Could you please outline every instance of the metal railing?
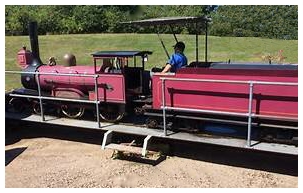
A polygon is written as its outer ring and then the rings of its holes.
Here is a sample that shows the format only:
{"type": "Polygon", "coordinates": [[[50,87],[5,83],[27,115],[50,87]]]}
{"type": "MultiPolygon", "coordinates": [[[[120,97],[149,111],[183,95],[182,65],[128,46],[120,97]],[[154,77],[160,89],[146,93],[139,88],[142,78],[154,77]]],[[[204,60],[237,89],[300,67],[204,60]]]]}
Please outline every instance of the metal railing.
{"type": "MultiPolygon", "coordinates": [[[[228,115],[235,116],[248,117],[247,140],[247,147],[251,147],[251,133],[252,117],[261,117],[263,116],[252,113],[253,89],[254,84],[265,85],[273,85],[294,86],[298,86],[298,83],[280,82],[251,81],[224,80],[197,79],[180,78],[160,77],[162,90],[162,107],[161,105],[163,116],[163,131],[165,136],[167,136],[166,110],[174,110],[190,112],[208,113],[213,114],[228,115]],[[165,80],[177,81],[198,82],[226,83],[239,84],[249,84],[249,97],[248,113],[241,113],[225,111],[221,111],[209,110],[172,107],[166,106],[165,89],[165,80]]],[[[43,100],[49,100],[66,101],[84,103],[94,103],[96,106],[97,120],[98,128],[101,128],[99,113],[99,106],[100,102],[98,94],[98,81],[97,81],[100,76],[111,76],[106,74],[88,74],[66,73],[45,73],[37,71],[35,72],[13,71],[5,71],[5,73],[12,74],[31,74],[35,75],[37,86],[38,96],[18,94],[10,94],[10,96],[18,97],[23,98],[30,98],[39,99],[39,101],[41,112],[41,122],[45,121],[44,111],[43,106],[43,100]],[[68,98],[54,97],[42,96],[41,90],[40,79],[40,75],[66,76],[83,77],[89,77],[94,78],[95,101],[90,100],[74,99],[68,98]]],[[[272,116],[267,116],[265,117],[278,119],[282,117],[272,116]]],[[[293,117],[288,119],[294,119],[293,117]]]]}
{"type": "MultiPolygon", "coordinates": [[[[189,112],[209,113],[211,114],[226,115],[246,117],[248,117],[247,124],[248,124],[247,131],[247,140],[246,145],[247,147],[251,147],[251,134],[252,118],[255,117],[260,117],[262,116],[252,113],[253,97],[253,89],[254,85],[270,85],[293,86],[298,86],[298,83],[282,82],[277,82],[255,81],[249,81],[227,80],[219,80],[201,79],[179,78],[164,77],[160,77],[162,90],[162,104],[161,108],[163,113],[163,128],[164,136],[167,136],[166,112],[166,110],[175,110],[189,112]],[[176,107],[166,106],[165,89],[165,81],[168,81],[166,80],[175,81],[198,82],[222,83],[241,84],[245,84],[249,85],[249,89],[248,94],[249,92],[248,103],[248,109],[247,113],[242,113],[226,111],[221,111],[201,109],[184,108],[180,108],[176,107]]],[[[297,119],[290,117],[288,117],[288,119],[292,120],[297,120],[297,119]]],[[[276,116],[272,116],[272,118],[283,118],[276,116]]],[[[271,116],[267,116],[265,117],[271,118],[271,116]]]]}
{"type": "Polygon", "coordinates": [[[39,99],[40,108],[41,114],[41,121],[44,122],[45,120],[43,105],[43,100],[49,100],[66,101],[84,103],[92,103],[96,104],[97,122],[98,128],[100,128],[101,127],[99,111],[99,106],[100,102],[98,94],[98,77],[103,76],[108,76],[110,75],[102,74],[103,75],[95,74],[87,74],[67,73],[46,73],[37,71],[35,72],[14,71],[13,71],[5,71],[5,73],[12,74],[27,74],[36,75],[35,77],[37,85],[38,95],[39,96],[28,95],[18,94],[14,94],[10,93],[9,95],[11,96],[23,98],[28,98],[39,99]],[[94,78],[94,83],[95,99],[94,101],[90,100],[74,99],[70,98],[52,97],[42,96],[41,90],[40,79],[40,75],[64,76],[81,77],[89,77],[94,78]]]}

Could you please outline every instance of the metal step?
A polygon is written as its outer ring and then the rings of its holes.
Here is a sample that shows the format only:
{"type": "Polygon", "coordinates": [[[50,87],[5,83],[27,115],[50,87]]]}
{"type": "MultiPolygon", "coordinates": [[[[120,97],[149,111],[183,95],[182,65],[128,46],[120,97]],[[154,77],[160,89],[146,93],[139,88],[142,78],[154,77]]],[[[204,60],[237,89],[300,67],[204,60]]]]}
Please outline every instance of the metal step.
{"type": "Polygon", "coordinates": [[[122,152],[127,152],[139,155],[142,155],[144,158],[147,154],[147,152],[151,153],[153,154],[158,152],[152,151],[148,151],[147,148],[149,143],[152,136],[153,135],[147,135],[144,140],[143,147],[139,147],[128,145],[111,143],[112,139],[113,132],[112,130],[108,130],[104,135],[102,143],[102,149],[111,149],[116,150],[122,152]]]}
{"type": "Polygon", "coordinates": [[[113,143],[107,145],[106,144],[105,149],[111,149],[116,150],[122,152],[126,152],[135,154],[140,155],[142,154],[142,149],[143,149],[142,147],[138,147],[126,145],[117,144],[113,143]]]}

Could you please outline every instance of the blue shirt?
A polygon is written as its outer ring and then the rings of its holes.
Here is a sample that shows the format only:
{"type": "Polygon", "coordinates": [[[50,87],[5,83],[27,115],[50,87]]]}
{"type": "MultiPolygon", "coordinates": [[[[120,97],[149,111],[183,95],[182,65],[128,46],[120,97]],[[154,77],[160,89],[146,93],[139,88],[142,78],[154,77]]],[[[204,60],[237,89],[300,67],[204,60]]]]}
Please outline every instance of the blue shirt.
{"type": "Polygon", "coordinates": [[[179,69],[187,65],[187,60],[186,56],[182,53],[174,53],[171,57],[167,63],[168,64],[172,65],[171,72],[175,72],[179,69]]]}

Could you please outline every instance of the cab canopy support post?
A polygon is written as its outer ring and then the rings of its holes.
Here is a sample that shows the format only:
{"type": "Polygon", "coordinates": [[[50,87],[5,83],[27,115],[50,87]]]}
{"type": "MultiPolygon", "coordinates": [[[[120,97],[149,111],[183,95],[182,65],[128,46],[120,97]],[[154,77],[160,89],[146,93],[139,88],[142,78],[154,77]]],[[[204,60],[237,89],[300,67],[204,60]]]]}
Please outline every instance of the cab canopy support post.
{"type": "Polygon", "coordinates": [[[173,34],[174,38],[177,44],[178,40],[175,33],[172,25],[169,25],[173,34]]]}
{"type": "Polygon", "coordinates": [[[163,41],[160,36],[159,31],[157,31],[157,35],[165,52],[169,60],[170,57],[168,52],[165,46],[163,41]]]}
{"type": "Polygon", "coordinates": [[[96,67],[97,63],[95,58],[93,59],[94,61],[94,71],[96,74],[97,68],[96,67]]]}
{"type": "MultiPolygon", "coordinates": [[[[143,70],[145,69],[145,59],[144,61],[145,57],[144,55],[142,56],[141,57],[141,62],[143,70]]],[[[135,57],[136,57],[136,56],[135,55],[135,57]]]]}
{"type": "Polygon", "coordinates": [[[140,87],[140,92],[143,93],[144,91],[143,85],[144,83],[144,73],[145,65],[145,61],[144,61],[145,59],[144,55],[142,57],[141,55],[142,67],[143,70],[141,70],[140,77],[140,82],[141,86],[140,87]]]}
{"type": "Polygon", "coordinates": [[[195,25],[196,29],[196,61],[198,64],[199,59],[198,52],[199,52],[198,47],[198,23],[197,22],[195,23],[196,27],[195,25]]]}
{"type": "Polygon", "coordinates": [[[136,66],[136,57],[134,55],[134,61],[133,59],[134,65],[135,68],[136,66]]]}
{"type": "Polygon", "coordinates": [[[207,59],[208,51],[208,22],[205,22],[205,62],[208,62],[208,57],[207,59]]]}

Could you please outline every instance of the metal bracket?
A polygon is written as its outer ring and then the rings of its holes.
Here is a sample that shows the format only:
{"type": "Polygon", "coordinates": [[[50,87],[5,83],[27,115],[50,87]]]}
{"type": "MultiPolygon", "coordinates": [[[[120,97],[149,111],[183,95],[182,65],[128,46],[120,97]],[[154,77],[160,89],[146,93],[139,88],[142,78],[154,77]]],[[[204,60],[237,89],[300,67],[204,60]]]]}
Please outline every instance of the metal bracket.
{"type": "Polygon", "coordinates": [[[107,144],[111,143],[113,131],[109,130],[104,134],[104,135],[102,143],[101,149],[104,150],[106,145],[109,145],[107,144]]]}
{"type": "Polygon", "coordinates": [[[145,137],[142,150],[142,156],[145,157],[147,153],[147,147],[152,136],[153,135],[147,135],[149,136],[145,137]]]}
{"type": "Polygon", "coordinates": [[[247,144],[243,146],[248,149],[254,149],[254,147],[250,145],[249,147],[247,144]]]}

